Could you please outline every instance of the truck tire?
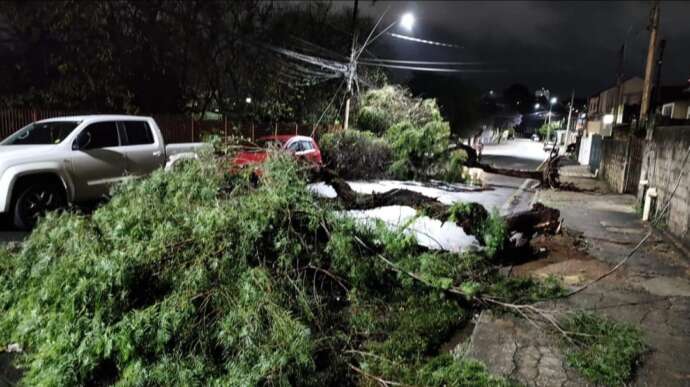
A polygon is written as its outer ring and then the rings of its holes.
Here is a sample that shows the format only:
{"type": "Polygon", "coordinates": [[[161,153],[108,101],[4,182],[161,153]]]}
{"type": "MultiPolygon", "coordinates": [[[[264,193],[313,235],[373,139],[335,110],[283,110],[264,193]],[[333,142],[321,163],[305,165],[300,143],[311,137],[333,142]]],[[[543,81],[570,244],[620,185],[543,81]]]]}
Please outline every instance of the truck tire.
{"type": "Polygon", "coordinates": [[[13,210],[13,215],[14,225],[18,228],[24,230],[30,230],[35,226],[39,217],[43,216],[46,212],[55,210],[66,207],[66,200],[65,193],[62,187],[52,183],[32,183],[20,190],[14,201],[13,210]]]}

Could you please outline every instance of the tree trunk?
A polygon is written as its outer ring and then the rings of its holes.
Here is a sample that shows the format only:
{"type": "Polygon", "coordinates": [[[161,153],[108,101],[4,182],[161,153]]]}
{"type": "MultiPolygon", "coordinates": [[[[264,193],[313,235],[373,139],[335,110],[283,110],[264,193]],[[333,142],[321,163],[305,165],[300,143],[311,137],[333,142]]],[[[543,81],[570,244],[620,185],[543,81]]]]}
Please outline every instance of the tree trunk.
{"type": "MultiPolygon", "coordinates": [[[[451,207],[434,198],[428,197],[416,192],[404,189],[394,189],[383,193],[361,194],[354,191],[347,182],[328,170],[322,169],[319,173],[321,180],[332,186],[338,195],[337,199],[346,210],[363,210],[395,205],[408,206],[420,211],[428,217],[445,222],[450,220],[452,214],[451,207]]],[[[508,234],[521,233],[523,237],[529,239],[535,234],[552,234],[556,232],[560,223],[560,213],[557,209],[553,209],[537,203],[532,210],[512,214],[504,218],[507,226],[508,234]]],[[[488,211],[478,203],[467,203],[468,208],[464,212],[465,217],[461,219],[454,219],[456,225],[463,228],[466,233],[474,236],[482,243],[481,226],[488,215],[488,211]]]]}

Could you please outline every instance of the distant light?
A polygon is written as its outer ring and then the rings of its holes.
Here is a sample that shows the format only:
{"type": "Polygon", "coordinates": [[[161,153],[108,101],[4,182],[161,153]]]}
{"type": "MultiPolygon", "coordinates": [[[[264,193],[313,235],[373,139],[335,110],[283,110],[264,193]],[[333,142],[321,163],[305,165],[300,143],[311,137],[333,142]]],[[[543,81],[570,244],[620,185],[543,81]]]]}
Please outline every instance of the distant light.
{"type": "Polygon", "coordinates": [[[401,18],[400,23],[403,28],[409,31],[411,31],[415,23],[415,19],[413,14],[411,13],[405,13],[401,18]]]}
{"type": "Polygon", "coordinates": [[[494,91],[492,90],[490,90],[489,93],[490,95],[494,95],[494,91]]]}
{"type": "Polygon", "coordinates": [[[245,100],[246,103],[249,104],[253,101],[252,100],[251,97],[247,97],[245,100]]]}
{"type": "Polygon", "coordinates": [[[555,104],[557,102],[557,98],[556,97],[552,97],[550,101],[551,104],[555,104]]]}
{"type": "Polygon", "coordinates": [[[585,114],[584,112],[580,114],[580,118],[585,118],[586,116],[586,112],[585,114]]]}
{"type": "Polygon", "coordinates": [[[538,103],[536,103],[534,106],[535,109],[538,109],[542,106],[538,103]]]}
{"type": "Polygon", "coordinates": [[[612,124],[614,120],[614,118],[613,114],[607,114],[603,116],[603,123],[606,124],[612,124]]]}

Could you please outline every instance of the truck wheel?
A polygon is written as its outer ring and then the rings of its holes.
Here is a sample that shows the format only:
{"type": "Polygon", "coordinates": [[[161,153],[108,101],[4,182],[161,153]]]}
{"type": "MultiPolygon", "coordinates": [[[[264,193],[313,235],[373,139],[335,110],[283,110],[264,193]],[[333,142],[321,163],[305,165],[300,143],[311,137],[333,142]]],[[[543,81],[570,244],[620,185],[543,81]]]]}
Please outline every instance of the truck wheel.
{"type": "Polygon", "coordinates": [[[66,200],[64,190],[60,187],[54,184],[45,184],[35,183],[29,185],[20,191],[14,202],[14,223],[16,227],[25,230],[29,230],[34,227],[39,217],[43,216],[46,212],[66,207],[66,200]]]}

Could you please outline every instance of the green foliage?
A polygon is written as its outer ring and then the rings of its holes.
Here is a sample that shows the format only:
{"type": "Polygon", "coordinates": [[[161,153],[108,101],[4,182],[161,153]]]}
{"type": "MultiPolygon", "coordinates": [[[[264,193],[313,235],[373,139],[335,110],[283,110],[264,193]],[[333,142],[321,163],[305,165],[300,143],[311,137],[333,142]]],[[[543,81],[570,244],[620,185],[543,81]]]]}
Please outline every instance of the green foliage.
{"type": "Polygon", "coordinates": [[[503,249],[508,236],[507,227],[503,218],[495,209],[489,215],[484,208],[475,204],[458,202],[452,205],[448,212],[448,220],[457,223],[462,223],[463,220],[470,219],[469,223],[464,224],[466,231],[474,235],[485,248],[486,256],[493,257],[498,255],[503,249]]]}
{"type": "Polygon", "coordinates": [[[473,362],[436,356],[440,346],[469,316],[460,299],[448,297],[443,290],[451,286],[465,289],[470,297],[480,294],[494,279],[494,269],[482,253],[456,254],[420,249],[412,237],[380,227],[364,228],[321,204],[308,192],[301,168],[289,156],[273,155],[265,165],[261,183],[255,187],[239,178],[226,176],[227,165],[210,159],[185,163],[172,173],[156,172],[147,179],[127,182],[114,190],[112,199],[89,216],[72,213],[53,214],[43,219],[18,252],[0,251],[0,347],[17,342],[26,350],[20,360],[26,385],[82,385],[89,384],[148,385],[358,385],[370,383],[369,376],[353,371],[352,365],[370,374],[414,384],[459,383],[476,380],[498,385],[504,383],[473,362]],[[385,256],[393,265],[419,274],[427,285],[393,269],[378,257],[385,256]],[[390,359],[402,367],[376,359],[390,359]]]}
{"type": "Polygon", "coordinates": [[[407,120],[415,126],[422,126],[432,121],[443,121],[437,105],[433,99],[427,99],[423,100],[414,98],[408,90],[400,86],[389,85],[378,89],[372,89],[363,94],[359,103],[359,109],[357,117],[357,127],[361,130],[369,131],[382,136],[390,127],[407,120]]]}
{"type": "Polygon", "coordinates": [[[557,298],[564,295],[566,291],[561,285],[559,281],[556,277],[550,276],[541,281],[532,278],[516,277],[498,277],[490,286],[487,290],[487,292],[502,300],[519,304],[532,303],[557,298]]]}
{"type": "Polygon", "coordinates": [[[456,150],[451,153],[443,172],[442,177],[444,181],[453,182],[462,182],[466,181],[466,176],[465,176],[463,167],[464,167],[468,160],[468,156],[466,151],[461,149],[462,150],[456,150]]]}
{"type": "Polygon", "coordinates": [[[382,136],[391,147],[393,160],[388,169],[389,174],[401,179],[428,179],[434,177],[450,181],[463,181],[462,165],[467,161],[467,155],[464,151],[448,152],[450,141],[450,126],[442,117],[435,100],[413,98],[408,90],[398,86],[385,86],[385,87],[368,91],[361,97],[357,119],[358,128],[382,136]]]}
{"type": "Polygon", "coordinates": [[[503,248],[508,236],[507,227],[503,218],[503,217],[498,214],[497,210],[494,209],[484,223],[481,232],[482,238],[486,247],[487,254],[492,257],[498,254],[503,248]]]}
{"type": "Polygon", "coordinates": [[[550,140],[555,137],[556,131],[556,130],[560,129],[560,123],[558,122],[554,122],[550,123],[545,123],[540,127],[539,127],[537,131],[541,139],[545,141],[550,140]],[[546,138],[549,137],[551,138],[546,138]]]}
{"type": "Polygon", "coordinates": [[[442,166],[446,161],[450,133],[450,129],[447,123],[442,121],[431,121],[421,126],[417,126],[409,121],[404,121],[390,127],[386,132],[385,137],[391,145],[393,149],[395,160],[391,167],[391,172],[397,177],[403,179],[407,178],[424,179],[437,174],[439,170],[439,161],[442,166]]]}
{"type": "Polygon", "coordinates": [[[603,318],[594,314],[583,312],[578,312],[567,317],[562,325],[565,330],[574,333],[571,337],[575,340],[575,345],[568,341],[564,340],[568,363],[579,370],[583,375],[598,385],[615,386],[624,385],[630,382],[637,364],[646,348],[640,330],[632,325],[603,318]]]}
{"type": "Polygon", "coordinates": [[[320,146],[325,163],[340,176],[347,179],[378,179],[387,177],[387,171],[392,161],[392,151],[390,145],[384,140],[369,132],[354,130],[345,130],[323,134],[320,140],[320,146]]]}

